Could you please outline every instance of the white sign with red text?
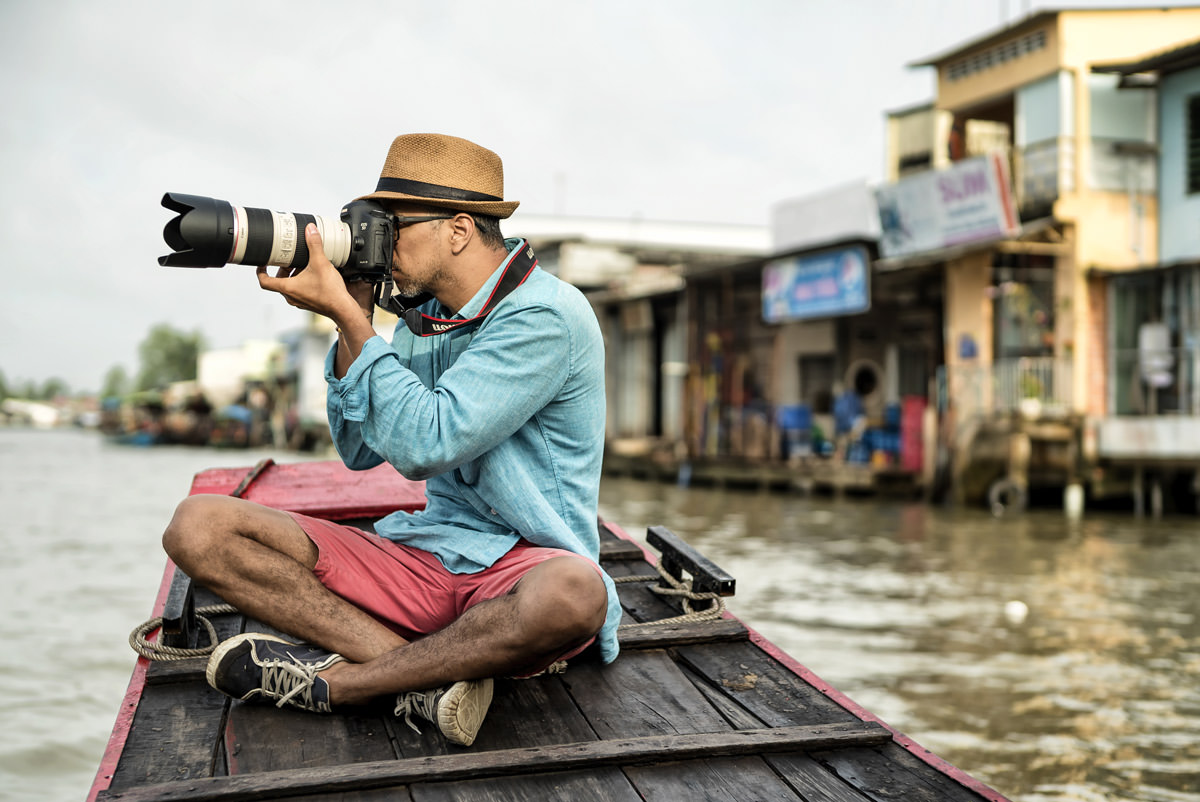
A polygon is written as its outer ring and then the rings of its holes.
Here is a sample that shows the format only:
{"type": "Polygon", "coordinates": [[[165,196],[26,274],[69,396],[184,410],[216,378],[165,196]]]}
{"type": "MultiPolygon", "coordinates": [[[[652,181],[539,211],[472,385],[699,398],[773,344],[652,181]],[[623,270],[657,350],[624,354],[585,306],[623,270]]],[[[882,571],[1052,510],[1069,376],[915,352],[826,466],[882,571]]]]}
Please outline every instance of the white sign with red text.
{"type": "Polygon", "coordinates": [[[1000,151],[961,161],[946,169],[926,172],[877,188],[876,194],[881,226],[880,251],[884,258],[903,257],[986,240],[997,240],[1016,235],[1020,230],[1006,158],[1000,151]]]}

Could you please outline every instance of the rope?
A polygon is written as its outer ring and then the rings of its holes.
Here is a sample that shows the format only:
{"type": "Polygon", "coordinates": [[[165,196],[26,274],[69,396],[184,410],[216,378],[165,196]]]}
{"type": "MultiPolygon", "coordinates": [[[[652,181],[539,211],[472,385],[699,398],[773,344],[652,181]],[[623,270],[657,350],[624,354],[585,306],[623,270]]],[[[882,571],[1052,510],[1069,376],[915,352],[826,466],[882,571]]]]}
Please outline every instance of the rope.
{"type": "MultiPolygon", "coordinates": [[[[152,618],[130,632],[129,642],[133,650],[150,661],[175,661],[208,655],[214,650],[219,640],[215,628],[204,615],[216,615],[240,612],[231,605],[222,603],[197,608],[195,612],[198,621],[204,625],[208,635],[209,645],[205,647],[193,648],[179,648],[149,641],[147,636],[153,631],[160,628],[163,622],[163,617],[152,618]]],[[[260,460],[246,473],[229,496],[242,499],[251,484],[276,464],[272,458],[265,458],[260,460]]]]}
{"type": "Polygon", "coordinates": [[[197,620],[202,623],[207,631],[209,642],[207,646],[194,648],[180,648],[149,641],[146,637],[153,631],[160,628],[163,622],[163,617],[153,618],[134,629],[129,638],[130,645],[138,654],[152,661],[175,661],[208,655],[214,650],[219,640],[215,628],[205,615],[217,615],[239,612],[230,604],[216,604],[201,607],[196,609],[197,620]]]}
{"type": "Polygon", "coordinates": [[[673,577],[664,567],[660,558],[655,567],[658,573],[654,575],[638,575],[613,578],[614,583],[620,584],[657,581],[663,579],[669,586],[653,586],[648,589],[660,595],[679,597],[681,606],[684,611],[683,615],[651,621],[623,624],[618,629],[623,630],[638,627],[660,626],[691,622],[714,620],[721,618],[726,608],[724,600],[715,592],[698,593],[693,591],[691,581],[684,582],[673,577]],[[695,610],[692,605],[693,601],[710,601],[708,608],[695,610]]]}

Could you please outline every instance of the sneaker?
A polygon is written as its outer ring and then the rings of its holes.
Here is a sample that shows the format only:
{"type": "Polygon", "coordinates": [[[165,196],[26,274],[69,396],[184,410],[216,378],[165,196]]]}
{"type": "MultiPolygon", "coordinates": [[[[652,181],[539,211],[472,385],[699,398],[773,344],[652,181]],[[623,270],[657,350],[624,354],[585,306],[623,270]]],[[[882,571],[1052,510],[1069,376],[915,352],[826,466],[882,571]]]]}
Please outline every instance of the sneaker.
{"type": "Polygon", "coordinates": [[[470,746],[474,741],[489,708],[493,694],[493,679],[456,682],[449,686],[426,691],[415,691],[398,694],[395,710],[395,716],[403,716],[409,727],[419,733],[419,728],[412,722],[412,715],[417,715],[436,724],[446,739],[462,746],[470,746]]]}
{"type": "Polygon", "coordinates": [[[277,707],[288,705],[312,712],[330,713],[328,682],[317,676],[319,672],[345,659],[341,656],[313,646],[293,643],[271,635],[259,633],[246,633],[227,639],[214,650],[207,665],[206,674],[208,683],[217,690],[236,699],[274,701],[277,707]]]}

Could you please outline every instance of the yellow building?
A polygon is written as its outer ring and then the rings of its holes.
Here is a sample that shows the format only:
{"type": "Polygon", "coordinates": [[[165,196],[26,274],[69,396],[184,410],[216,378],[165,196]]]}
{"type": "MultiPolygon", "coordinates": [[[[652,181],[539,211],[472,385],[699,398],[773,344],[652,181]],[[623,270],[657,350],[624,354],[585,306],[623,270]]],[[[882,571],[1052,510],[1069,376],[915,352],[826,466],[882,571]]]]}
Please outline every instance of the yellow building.
{"type": "Polygon", "coordinates": [[[878,271],[938,270],[944,277],[943,321],[944,365],[938,393],[963,473],[965,462],[985,463],[967,494],[1006,481],[1023,494],[1032,470],[1048,469],[1052,482],[1076,481],[1080,419],[1104,415],[1108,398],[1104,283],[1088,278],[1157,262],[1156,133],[1153,95],[1119,90],[1119,76],[1093,70],[1096,65],[1133,59],[1195,38],[1200,31],[1200,6],[1159,9],[1090,9],[1043,11],[912,65],[937,70],[937,96],[930,105],[888,115],[888,183],[877,191],[884,228],[878,271]],[[1007,428],[988,445],[986,434],[1002,418],[1007,428]]]}

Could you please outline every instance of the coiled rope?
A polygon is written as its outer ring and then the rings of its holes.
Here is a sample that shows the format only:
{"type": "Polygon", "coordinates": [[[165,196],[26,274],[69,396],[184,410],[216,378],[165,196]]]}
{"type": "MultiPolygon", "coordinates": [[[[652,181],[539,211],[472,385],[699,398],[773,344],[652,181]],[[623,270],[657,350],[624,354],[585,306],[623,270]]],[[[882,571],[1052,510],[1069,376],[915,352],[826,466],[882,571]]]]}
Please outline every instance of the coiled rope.
{"type": "Polygon", "coordinates": [[[172,647],[148,640],[149,634],[160,628],[163,622],[163,617],[152,618],[133,630],[129,638],[130,646],[140,655],[152,661],[175,661],[208,655],[214,650],[219,641],[214,625],[204,616],[235,613],[239,611],[230,604],[216,604],[196,608],[196,618],[206,629],[209,641],[207,646],[191,648],[172,647]]]}
{"type": "Polygon", "coordinates": [[[616,584],[647,582],[662,580],[666,582],[667,586],[656,585],[648,589],[659,595],[678,597],[684,614],[652,621],[623,624],[618,628],[623,630],[638,627],[661,626],[692,622],[715,620],[722,617],[726,608],[724,600],[719,594],[712,592],[695,592],[691,581],[678,580],[665,569],[661,559],[654,565],[658,573],[654,575],[638,575],[612,578],[616,584]],[[691,603],[696,601],[710,601],[708,608],[695,610],[691,603]]]}
{"type": "MultiPolygon", "coordinates": [[[[208,635],[209,643],[206,647],[187,648],[173,647],[149,641],[148,637],[151,632],[160,628],[163,622],[163,617],[152,618],[135,629],[130,635],[129,642],[134,651],[151,661],[175,661],[208,655],[215,649],[219,641],[215,628],[205,616],[235,613],[239,612],[234,606],[224,603],[199,607],[195,611],[197,620],[204,625],[208,635]]],[[[235,498],[243,498],[250,485],[275,465],[274,459],[265,458],[258,461],[243,477],[235,488],[229,495],[235,498]]]]}

